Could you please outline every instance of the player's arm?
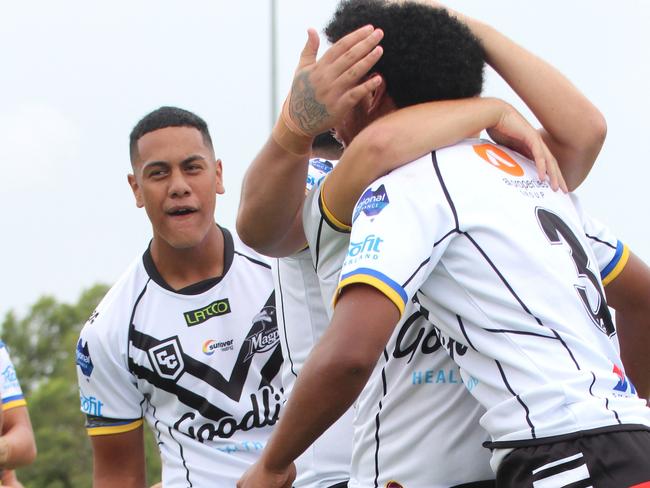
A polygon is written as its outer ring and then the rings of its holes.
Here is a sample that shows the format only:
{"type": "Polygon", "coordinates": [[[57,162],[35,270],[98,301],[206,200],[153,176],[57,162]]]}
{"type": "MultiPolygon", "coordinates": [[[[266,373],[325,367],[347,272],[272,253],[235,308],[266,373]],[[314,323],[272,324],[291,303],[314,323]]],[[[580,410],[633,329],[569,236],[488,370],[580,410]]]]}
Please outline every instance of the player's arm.
{"type": "Polygon", "coordinates": [[[338,301],[331,324],[308,358],[297,380],[281,417],[258,463],[243,476],[237,486],[243,488],[270,488],[291,486],[291,463],[352,405],[366,383],[399,318],[399,311],[392,301],[373,287],[361,284],[346,287],[338,301]]]}
{"type": "Polygon", "coordinates": [[[616,323],[621,352],[621,357],[627,375],[635,386],[641,398],[650,399],[650,393],[650,329],[650,268],[639,258],[631,252],[622,270],[614,279],[605,286],[606,298],[609,305],[616,310],[616,323]]]}
{"type": "Polygon", "coordinates": [[[512,146],[536,162],[540,178],[548,176],[554,189],[564,185],[556,161],[539,134],[511,105],[499,99],[477,97],[468,99],[424,103],[398,110],[375,121],[360,132],[346,149],[341,159],[322,184],[323,201],[331,215],[343,224],[350,225],[353,207],[364,189],[373,181],[394,169],[416,159],[429,152],[473,136],[483,130],[492,128],[509,137],[512,146]]]}
{"type": "Polygon", "coordinates": [[[143,427],[141,426],[136,429],[124,433],[92,436],[91,441],[93,452],[93,488],[112,488],[116,487],[127,488],[145,488],[146,484],[143,427]]]}
{"type": "MultiPolygon", "coordinates": [[[[541,133],[546,143],[557,159],[568,187],[571,192],[584,180],[592,167],[605,139],[607,127],[602,113],[561,73],[547,62],[522,47],[489,25],[456,12],[451,12],[468,25],[471,30],[482,42],[488,62],[529,107],[542,125],[541,133]]],[[[495,139],[499,139],[499,133],[489,132],[495,139]]]]}
{"type": "Polygon", "coordinates": [[[290,93],[270,137],[250,166],[244,178],[237,220],[237,231],[242,240],[257,251],[270,256],[284,256],[292,253],[304,246],[305,239],[301,221],[301,215],[308,161],[314,136],[333,127],[337,118],[346,113],[366,93],[376,87],[380,77],[363,78],[382,54],[382,48],[377,46],[383,35],[382,31],[365,26],[344,37],[336,43],[316,62],[319,40],[317,33],[311,28],[308,33],[308,40],[302,52],[290,93]]]}
{"type": "Polygon", "coordinates": [[[35,459],[37,451],[33,432],[27,408],[26,406],[22,405],[7,410],[3,412],[2,436],[0,436],[0,468],[12,469],[32,463],[35,459]]]}

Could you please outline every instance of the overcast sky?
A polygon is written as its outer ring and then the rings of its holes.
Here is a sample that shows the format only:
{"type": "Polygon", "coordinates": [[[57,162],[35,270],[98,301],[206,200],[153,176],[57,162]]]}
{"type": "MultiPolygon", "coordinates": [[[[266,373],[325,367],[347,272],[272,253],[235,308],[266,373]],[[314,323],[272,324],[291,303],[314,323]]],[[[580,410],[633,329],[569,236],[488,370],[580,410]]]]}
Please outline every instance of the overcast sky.
{"type": "MultiPolygon", "coordinates": [[[[21,0],[0,5],[0,189],[6,212],[0,244],[0,315],[12,308],[21,313],[43,293],[73,302],[81,290],[97,282],[113,283],[132,260],[143,252],[152,233],[144,211],[136,209],[125,177],[129,169],[127,139],[132,126],[148,111],[169,103],[197,112],[209,123],[217,154],[223,160],[227,193],[217,200],[217,221],[233,228],[241,180],[246,167],[268,136],[270,125],[270,2],[219,0],[115,0],[110,2],[21,0]]],[[[605,113],[609,128],[608,139],[594,170],[579,192],[588,211],[611,227],[638,255],[650,262],[649,198],[650,158],[644,153],[649,130],[650,30],[650,2],[643,0],[538,0],[448,1],[449,5],[488,22],[562,70],[605,113]]],[[[278,0],[278,105],[283,101],[308,26],[321,29],[333,11],[337,0],[278,0]]],[[[524,110],[511,92],[490,72],[484,94],[502,97],[524,110]]]]}

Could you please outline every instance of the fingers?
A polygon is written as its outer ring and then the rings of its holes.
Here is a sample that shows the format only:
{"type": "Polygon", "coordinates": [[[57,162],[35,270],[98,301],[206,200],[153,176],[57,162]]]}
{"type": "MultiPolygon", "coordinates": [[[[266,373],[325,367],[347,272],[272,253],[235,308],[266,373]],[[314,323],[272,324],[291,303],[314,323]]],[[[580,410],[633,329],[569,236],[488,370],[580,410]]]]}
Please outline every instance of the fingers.
{"type": "Polygon", "coordinates": [[[378,45],[384,34],[381,29],[376,29],[369,35],[352,46],[331,62],[331,72],[336,78],[347,73],[350,78],[355,82],[366,74],[379,58],[382,51],[377,52],[378,45]],[[363,69],[358,64],[368,60],[368,56],[373,59],[372,63],[365,62],[363,69]]]}
{"type": "Polygon", "coordinates": [[[381,76],[376,75],[349,90],[341,100],[340,105],[337,109],[337,112],[345,113],[353,107],[357,105],[362,98],[377,88],[382,82],[381,76]]]}
{"type": "Polygon", "coordinates": [[[333,62],[359,42],[372,34],[374,30],[373,26],[367,25],[358,29],[343,37],[333,45],[328,50],[322,57],[322,62],[331,63],[333,62]]]}
{"type": "Polygon", "coordinates": [[[344,72],[342,74],[337,81],[345,87],[356,84],[359,80],[365,76],[381,57],[383,53],[383,49],[381,46],[377,46],[360,60],[344,72]]]}
{"type": "Polygon", "coordinates": [[[308,36],[306,43],[301,53],[298,65],[296,71],[315,63],[317,55],[320,42],[319,36],[315,29],[309,28],[307,32],[308,36]]]}

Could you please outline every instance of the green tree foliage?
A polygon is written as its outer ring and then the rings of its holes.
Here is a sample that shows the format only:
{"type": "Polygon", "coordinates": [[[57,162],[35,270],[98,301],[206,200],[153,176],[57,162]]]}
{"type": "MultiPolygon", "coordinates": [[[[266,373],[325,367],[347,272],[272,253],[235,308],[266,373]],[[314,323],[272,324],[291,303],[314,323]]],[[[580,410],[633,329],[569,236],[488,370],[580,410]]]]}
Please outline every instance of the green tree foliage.
{"type": "MultiPolygon", "coordinates": [[[[75,349],[81,327],[108,289],[105,285],[96,285],[82,293],[77,303],[73,305],[60,303],[50,296],[41,297],[30,309],[25,317],[19,319],[12,311],[7,314],[2,323],[2,338],[9,347],[18,377],[26,397],[38,448],[38,455],[35,463],[18,471],[19,478],[27,488],[89,488],[92,484],[92,455],[89,441],[84,428],[84,418],[79,409],[79,398],[75,365],[75,349]]],[[[160,480],[161,464],[154,438],[146,428],[147,479],[152,483],[160,480]]]]}

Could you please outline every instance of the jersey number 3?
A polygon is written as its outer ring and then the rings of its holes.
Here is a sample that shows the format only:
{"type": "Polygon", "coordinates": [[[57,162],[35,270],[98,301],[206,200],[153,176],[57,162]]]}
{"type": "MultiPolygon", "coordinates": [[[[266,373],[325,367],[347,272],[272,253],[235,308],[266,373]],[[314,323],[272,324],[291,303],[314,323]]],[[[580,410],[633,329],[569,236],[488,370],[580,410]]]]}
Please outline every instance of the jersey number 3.
{"type": "Polygon", "coordinates": [[[586,287],[581,285],[574,285],[577,292],[588,314],[595,325],[610,337],[615,333],[614,325],[600,285],[600,280],[588,267],[589,260],[587,254],[575,234],[565,222],[556,214],[539,206],[536,210],[537,219],[546,236],[553,245],[569,245],[571,256],[577,271],[578,277],[589,280],[598,295],[596,307],[592,307],[589,300],[586,287]]]}

